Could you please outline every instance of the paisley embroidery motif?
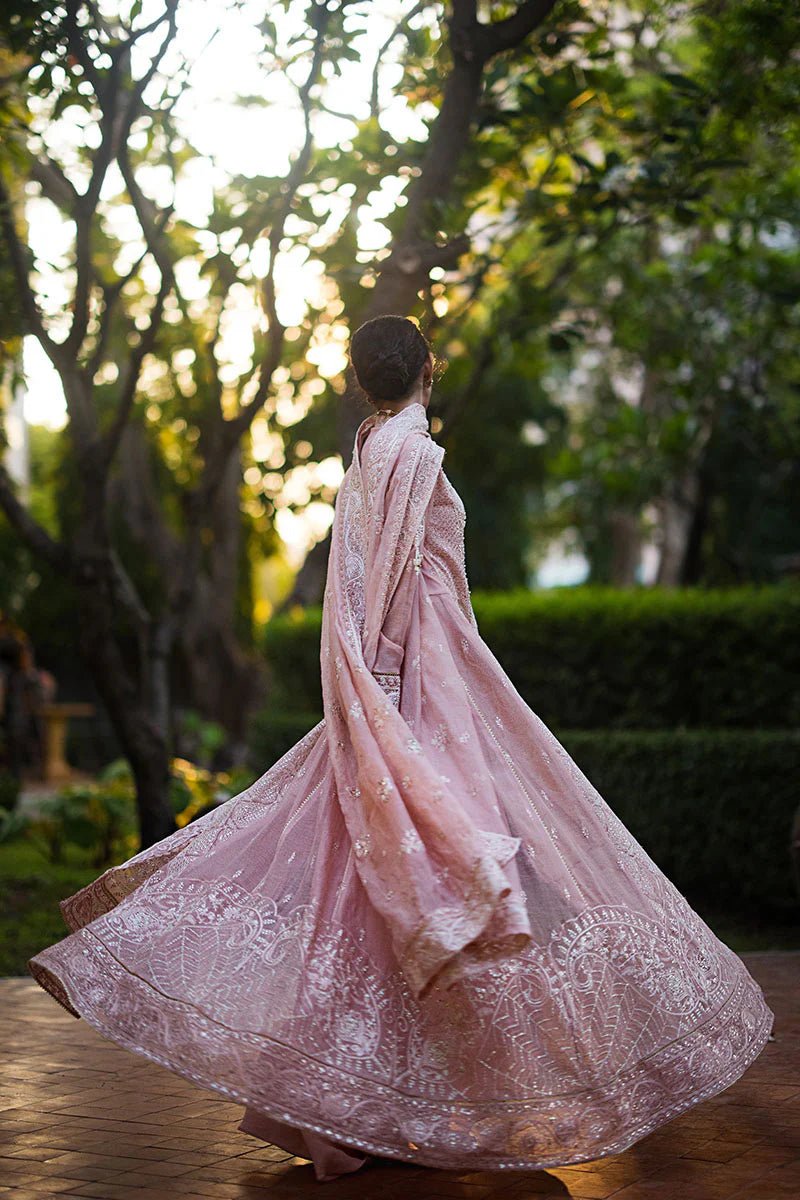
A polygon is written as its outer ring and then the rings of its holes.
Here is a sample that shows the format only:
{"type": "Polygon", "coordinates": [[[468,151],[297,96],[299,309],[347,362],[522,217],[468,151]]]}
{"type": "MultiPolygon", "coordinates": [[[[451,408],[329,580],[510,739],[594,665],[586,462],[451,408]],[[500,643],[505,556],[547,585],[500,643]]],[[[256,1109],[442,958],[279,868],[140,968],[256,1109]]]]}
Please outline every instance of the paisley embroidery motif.
{"type": "Polygon", "coordinates": [[[373,1153],[448,1169],[531,1169],[615,1154],[739,1077],[767,1042],[773,1016],[741,960],[719,941],[653,862],[521,696],[479,636],[469,601],[463,554],[463,509],[426,437],[424,411],[414,405],[372,432],[364,477],[340,491],[345,548],[324,594],[328,604],[344,589],[342,637],[334,648],[323,627],[320,664],[339,687],[358,680],[359,695],[336,693],[318,724],[246,791],[103,875],[60,905],[71,934],[29,960],[30,974],[66,1008],[118,1043],[257,1111],[373,1153]],[[409,542],[410,581],[422,596],[410,652],[400,671],[373,674],[358,656],[378,611],[366,612],[365,519],[398,444],[409,433],[424,446],[420,496],[430,494],[423,535],[409,542]],[[404,970],[387,933],[391,916],[408,902],[411,873],[429,858],[432,904],[409,934],[410,971],[404,970]],[[330,762],[355,736],[400,747],[392,766],[378,756],[362,777],[335,778],[330,762]],[[458,830],[462,812],[474,831],[466,875],[442,831],[458,830]],[[392,860],[400,869],[384,878],[380,865],[392,860]]]}
{"type": "MultiPolygon", "coordinates": [[[[225,879],[211,883],[187,878],[152,886],[145,904],[136,898],[31,960],[33,977],[71,1012],[79,1011],[102,1034],[236,1101],[375,1153],[409,1158],[407,1140],[416,1141],[415,1161],[441,1167],[514,1168],[582,1160],[617,1152],[703,1098],[714,1095],[739,1076],[764,1045],[772,1022],[759,989],[730,952],[712,952],[708,933],[676,904],[674,930],[623,908],[598,905],[556,927],[548,944],[531,946],[487,969],[492,947],[474,975],[449,990],[437,986],[422,1003],[412,999],[401,973],[373,962],[361,941],[343,926],[321,920],[313,904],[287,910],[225,879]],[[137,963],[133,975],[121,964],[137,963]]],[[[445,931],[464,915],[440,913],[445,931]]]]}

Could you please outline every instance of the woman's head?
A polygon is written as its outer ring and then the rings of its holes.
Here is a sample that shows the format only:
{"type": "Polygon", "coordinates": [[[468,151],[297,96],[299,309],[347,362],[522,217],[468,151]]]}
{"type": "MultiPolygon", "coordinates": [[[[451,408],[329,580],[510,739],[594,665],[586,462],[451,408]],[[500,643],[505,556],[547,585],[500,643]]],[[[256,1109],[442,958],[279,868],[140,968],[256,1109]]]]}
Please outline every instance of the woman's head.
{"type": "Polygon", "coordinates": [[[362,324],[350,338],[350,360],[359,385],[370,402],[378,406],[406,400],[420,384],[427,388],[441,365],[418,326],[408,318],[397,315],[385,315],[370,320],[362,324]]]}

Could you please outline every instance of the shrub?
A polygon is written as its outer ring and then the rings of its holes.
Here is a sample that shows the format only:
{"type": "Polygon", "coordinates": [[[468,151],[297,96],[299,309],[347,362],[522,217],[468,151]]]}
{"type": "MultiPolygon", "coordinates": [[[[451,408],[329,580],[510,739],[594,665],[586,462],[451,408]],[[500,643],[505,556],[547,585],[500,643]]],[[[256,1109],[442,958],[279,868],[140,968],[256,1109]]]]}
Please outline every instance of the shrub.
{"type": "Polygon", "coordinates": [[[253,774],[245,769],[236,769],[229,772],[213,772],[183,759],[175,758],[172,762],[172,772],[170,792],[176,823],[181,828],[247,788],[254,778],[253,774]]]}
{"type": "MultiPolygon", "coordinates": [[[[543,592],[473,593],[473,605],[482,635],[527,702],[547,724],[573,729],[628,728],[793,728],[800,723],[800,589],[780,586],[723,591],[635,589],[569,588],[543,592]]],[[[319,655],[321,610],[314,608],[303,614],[277,618],[267,627],[264,648],[273,681],[272,710],[315,712],[322,708],[319,655]]]]}
{"type": "Polygon", "coordinates": [[[67,844],[76,846],[88,852],[91,865],[97,868],[108,866],[123,846],[133,854],[135,847],[134,816],[130,794],[123,788],[101,787],[91,783],[66,787],[56,794],[39,800],[33,813],[26,819],[25,834],[51,863],[63,863],[67,844]]]}
{"type": "Polygon", "coordinates": [[[0,845],[0,976],[17,975],[30,978],[26,965],[28,958],[68,935],[59,905],[60,900],[75,893],[97,877],[97,870],[84,862],[84,856],[77,848],[67,847],[64,863],[54,865],[43,861],[40,853],[33,845],[22,840],[0,845]]]}
{"type": "Polygon", "coordinates": [[[792,728],[800,724],[800,590],[780,587],[716,592],[643,590],[565,589],[551,595],[516,593],[482,598],[475,606],[481,632],[527,702],[548,722],[570,729],[687,727],[792,728]]]}
{"type": "MultiPolygon", "coordinates": [[[[130,768],[126,760],[116,760],[105,768],[95,780],[67,786],[54,795],[42,798],[21,826],[15,826],[8,836],[22,832],[50,863],[63,863],[68,845],[87,852],[91,866],[99,868],[132,856],[139,847],[134,784],[130,768]]],[[[254,777],[248,769],[214,773],[182,759],[174,758],[172,762],[169,796],[177,826],[181,827],[245,789],[254,777]]]]}
{"type": "Polygon", "coordinates": [[[714,911],[782,918],[799,915],[790,852],[790,834],[797,801],[797,779],[800,766],[800,733],[783,731],[693,730],[689,731],[605,732],[568,731],[557,736],[617,815],[675,885],[692,901],[714,911]]]}
{"type": "Polygon", "coordinates": [[[14,809],[6,809],[0,805],[0,844],[15,841],[24,831],[27,825],[27,819],[22,813],[14,809]]]}
{"type": "Polygon", "coordinates": [[[16,807],[18,802],[20,791],[20,780],[18,776],[12,772],[0,767],[0,806],[12,812],[16,807]]]}
{"type": "Polygon", "coordinates": [[[255,713],[250,724],[250,734],[248,742],[250,765],[258,777],[262,774],[320,721],[321,717],[318,713],[276,712],[271,708],[255,713]]]}
{"type": "Polygon", "coordinates": [[[276,713],[285,710],[289,712],[319,712],[322,708],[320,659],[321,607],[315,606],[302,610],[297,610],[289,615],[273,618],[265,628],[262,645],[270,679],[270,709],[276,713]]]}
{"type": "MultiPolygon", "coordinates": [[[[797,779],[800,762],[800,734],[787,731],[579,731],[570,730],[555,733],[587,777],[672,882],[693,902],[715,912],[782,919],[796,915],[797,900],[789,849],[793,812],[797,805],[797,779]]],[[[262,774],[320,719],[315,713],[273,717],[263,712],[253,726],[251,755],[255,769],[262,774]]]]}

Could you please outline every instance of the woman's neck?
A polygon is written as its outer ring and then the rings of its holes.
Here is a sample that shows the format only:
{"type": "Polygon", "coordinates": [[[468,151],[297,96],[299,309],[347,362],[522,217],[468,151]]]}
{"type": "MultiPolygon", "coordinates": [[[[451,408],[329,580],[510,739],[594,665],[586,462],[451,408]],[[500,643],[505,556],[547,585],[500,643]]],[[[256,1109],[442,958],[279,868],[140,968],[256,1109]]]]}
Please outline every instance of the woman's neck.
{"type": "Polygon", "coordinates": [[[381,415],[394,416],[405,410],[410,405],[404,405],[398,408],[381,407],[376,409],[376,415],[381,415]]]}
{"type": "Polygon", "coordinates": [[[383,414],[394,415],[416,404],[419,404],[425,407],[422,401],[416,396],[397,404],[384,403],[376,408],[376,413],[383,414]]]}

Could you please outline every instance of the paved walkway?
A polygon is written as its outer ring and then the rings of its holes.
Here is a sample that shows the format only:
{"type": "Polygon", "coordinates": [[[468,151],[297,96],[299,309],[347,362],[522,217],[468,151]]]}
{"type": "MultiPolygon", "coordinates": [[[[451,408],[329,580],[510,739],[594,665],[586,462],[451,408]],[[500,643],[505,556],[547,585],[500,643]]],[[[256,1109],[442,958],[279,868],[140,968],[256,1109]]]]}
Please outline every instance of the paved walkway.
{"type": "Polygon", "coordinates": [[[0,979],[0,1200],[41,1200],[48,1196],[108,1200],[298,1200],[312,1196],[322,1200],[524,1200],[548,1195],[596,1200],[784,1200],[800,1198],[800,954],[753,954],[744,956],[777,1016],[776,1037],[738,1084],[659,1130],[623,1154],[575,1167],[536,1172],[460,1173],[381,1163],[331,1183],[318,1184],[309,1165],[236,1130],[243,1109],[100,1037],[85,1021],[76,1021],[30,979],[0,979]]]}

